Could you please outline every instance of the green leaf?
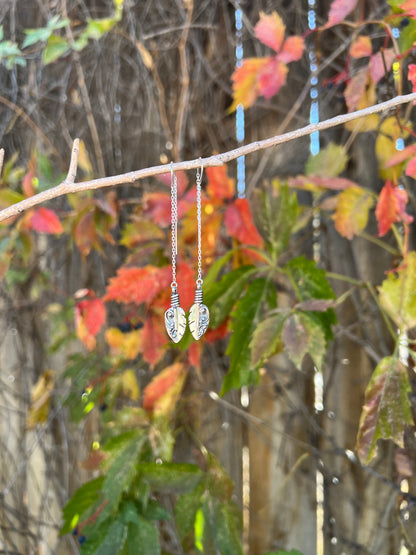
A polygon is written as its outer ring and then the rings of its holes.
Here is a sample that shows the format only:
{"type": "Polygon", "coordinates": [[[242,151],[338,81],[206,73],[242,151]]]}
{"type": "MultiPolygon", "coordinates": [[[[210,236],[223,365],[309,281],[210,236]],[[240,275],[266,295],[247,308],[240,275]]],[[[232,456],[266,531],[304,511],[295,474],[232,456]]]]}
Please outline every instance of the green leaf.
{"type": "Polygon", "coordinates": [[[212,284],[204,293],[204,302],[208,307],[210,311],[210,327],[214,329],[218,327],[229,315],[234,305],[242,293],[247,283],[251,277],[257,270],[254,266],[244,266],[231,271],[224,275],[220,281],[212,284]]]}
{"type": "Polygon", "coordinates": [[[271,187],[266,190],[257,189],[254,193],[251,204],[255,224],[260,234],[266,242],[269,251],[276,255],[282,253],[286,248],[289,242],[292,231],[297,221],[298,215],[298,206],[296,194],[290,191],[288,186],[280,184],[278,180],[274,180],[271,187]]]}
{"type": "Polygon", "coordinates": [[[263,555],[303,555],[301,552],[295,549],[292,549],[290,552],[282,550],[280,550],[277,552],[268,552],[263,555]]]}
{"type": "Polygon", "coordinates": [[[405,427],[413,424],[411,408],[408,396],[411,392],[406,366],[395,356],[389,356],[382,359],[376,368],[366,389],[364,407],[361,415],[357,439],[357,452],[362,461],[368,463],[376,454],[376,443],[378,439],[390,439],[400,447],[403,447],[403,438],[405,427]]]}
{"type": "Polygon", "coordinates": [[[203,474],[200,468],[196,465],[184,463],[170,463],[166,462],[161,464],[155,463],[140,463],[139,470],[142,480],[149,484],[152,489],[164,493],[183,493],[194,489],[198,484],[203,474]]]}
{"type": "Polygon", "coordinates": [[[204,489],[203,484],[199,484],[193,491],[181,495],[176,503],[174,511],[176,525],[182,542],[194,529],[194,525],[197,512],[201,505],[201,499],[204,489]]]}
{"type": "Polygon", "coordinates": [[[251,360],[250,343],[253,332],[258,324],[257,320],[270,284],[265,278],[258,278],[249,286],[245,294],[238,302],[232,316],[231,324],[233,331],[230,338],[227,353],[231,358],[229,371],[225,377],[222,385],[221,396],[234,387],[239,388],[243,385],[248,385],[256,382],[258,378],[256,369],[252,367],[251,360]]]}
{"type": "Polygon", "coordinates": [[[63,509],[63,516],[64,524],[60,532],[60,535],[69,534],[79,521],[80,521],[82,516],[99,498],[104,479],[103,475],[86,483],[78,489],[67,503],[63,509]]]}
{"type": "Polygon", "coordinates": [[[218,525],[215,531],[215,539],[214,541],[220,553],[224,555],[243,555],[243,551],[240,539],[240,530],[236,519],[228,504],[221,504],[217,509],[217,519],[218,525]]]}
{"type": "Polygon", "coordinates": [[[345,169],[348,161],[348,157],[344,147],[330,142],[324,149],[321,149],[319,153],[315,155],[311,155],[306,164],[306,175],[312,175],[324,177],[335,177],[341,174],[345,169]]]}
{"type": "Polygon", "coordinates": [[[251,357],[251,363],[254,367],[258,367],[265,360],[274,354],[281,351],[282,345],[281,334],[284,322],[287,317],[287,313],[279,313],[265,319],[259,323],[255,329],[250,343],[251,357]]]}
{"type": "Polygon", "coordinates": [[[0,192],[0,208],[5,208],[16,203],[21,201],[24,200],[25,196],[24,195],[13,190],[9,188],[5,188],[7,189],[1,189],[0,192]]]}
{"type": "Polygon", "coordinates": [[[101,19],[87,19],[87,28],[83,31],[83,35],[87,37],[92,39],[99,40],[103,35],[111,30],[117,22],[117,18],[105,18],[101,19]]]}
{"type": "Polygon", "coordinates": [[[144,518],[137,510],[133,502],[127,502],[123,504],[121,511],[121,518],[127,527],[127,538],[120,555],[160,555],[160,547],[158,533],[154,523],[150,522],[148,518],[144,518]]]}
{"type": "Polygon", "coordinates": [[[211,265],[206,274],[204,278],[204,287],[207,291],[214,283],[222,269],[225,265],[231,258],[236,250],[237,249],[229,249],[227,253],[219,258],[211,265]]]}
{"type": "Polygon", "coordinates": [[[43,52],[42,61],[45,66],[57,60],[61,56],[70,50],[70,46],[67,40],[59,36],[55,35],[51,35],[49,38],[45,48],[43,52]]]}
{"type": "Polygon", "coordinates": [[[108,501],[98,518],[97,523],[104,521],[104,520],[117,510],[123,494],[129,490],[133,481],[137,474],[138,456],[147,438],[143,435],[134,436],[132,440],[117,454],[107,472],[102,488],[102,492],[106,500],[108,501]]]}
{"type": "Polygon", "coordinates": [[[403,330],[408,330],[416,326],[416,252],[410,251],[403,261],[396,273],[389,273],[387,278],[384,280],[379,288],[380,301],[382,306],[387,312],[399,328],[403,330]]]}
{"type": "Polygon", "coordinates": [[[285,350],[292,361],[298,369],[301,369],[303,358],[308,353],[313,360],[317,368],[321,371],[323,358],[326,350],[326,343],[324,330],[319,323],[306,313],[294,312],[284,322],[282,333],[282,338],[285,350]]]}
{"type": "Polygon", "coordinates": [[[125,543],[127,535],[127,527],[120,517],[114,521],[108,520],[87,535],[87,540],[82,545],[80,551],[81,555],[116,555],[125,543]]]}
{"type": "MultiPolygon", "coordinates": [[[[297,297],[300,302],[307,301],[313,299],[336,299],[335,295],[327,281],[325,271],[316,267],[315,263],[311,260],[307,260],[304,256],[300,256],[289,261],[284,268],[284,270],[288,276],[293,286],[297,297]]],[[[334,310],[329,309],[323,312],[310,312],[309,315],[319,323],[324,331],[326,340],[329,341],[333,336],[331,326],[337,322],[334,310]]]]}

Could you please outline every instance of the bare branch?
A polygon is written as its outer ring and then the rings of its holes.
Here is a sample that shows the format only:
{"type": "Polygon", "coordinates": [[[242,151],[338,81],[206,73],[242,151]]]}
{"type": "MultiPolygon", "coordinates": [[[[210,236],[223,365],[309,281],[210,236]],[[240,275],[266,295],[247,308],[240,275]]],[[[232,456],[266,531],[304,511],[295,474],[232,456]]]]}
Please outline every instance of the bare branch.
{"type": "MultiPolygon", "coordinates": [[[[316,131],[321,131],[376,113],[392,109],[400,105],[416,101],[416,93],[406,94],[358,111],[340,115],[322,122],[311,124],[299,129],[248,144],[226,152],[202,159],[204,167],[215,167],[231,161],[241,156],[246,155],[306,136],[316,131]]],[[[0,211],[0,221],[3,221],[45,201],[67,194],[125,184],[132,184],[141,179],[170,172],[170,164],[155,166],[123,174],[76,183],[67,180],[76,170],[77,144],[75,140],[68,176],[64,181],[55,187],[37,194],[0,211]]],[[[195,169],[200,167],[200,157],[193,160],[173,163],[173,171],[195,169]]]]}

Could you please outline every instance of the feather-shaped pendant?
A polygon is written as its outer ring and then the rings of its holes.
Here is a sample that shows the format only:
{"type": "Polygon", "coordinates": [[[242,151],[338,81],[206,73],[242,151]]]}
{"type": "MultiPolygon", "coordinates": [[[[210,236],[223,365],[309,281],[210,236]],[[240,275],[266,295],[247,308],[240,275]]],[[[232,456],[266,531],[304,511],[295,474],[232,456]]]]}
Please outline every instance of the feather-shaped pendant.
{"type": "Polygon", "coordinates": [[[206,331],[208,327],[210,315],[209,314],[209,310],[207,306],[203,304],[202,293],[202,287],[198,284],[195,294],[195,302],[192,306],[190,310],[189,319],[189,326],[191,333],[195,340],[199,340],[206,331]]]}
{"type": "Polygon", "coordinates": [[[173,342],[178,343],[182,338],[185,332],[186,328],[186,319],[185,312],[179,305],[179,296],[175,289],[171,296],[171,306],[165,313],[165,324],[167,332],[169,336],[173,342]]]}

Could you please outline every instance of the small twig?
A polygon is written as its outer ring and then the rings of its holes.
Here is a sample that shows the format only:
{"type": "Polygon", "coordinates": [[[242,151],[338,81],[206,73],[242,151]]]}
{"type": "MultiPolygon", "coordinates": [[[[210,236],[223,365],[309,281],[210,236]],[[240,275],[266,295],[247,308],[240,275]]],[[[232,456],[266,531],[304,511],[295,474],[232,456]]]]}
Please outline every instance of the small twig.
{"type": "Polygon", "coordinates": [[[75,181],[77,170],[78,165],[79,147],[79,140],[77,137],[74,141],[72,151],[70,163],[69,168],[66,179],[65,178],[65,183],[69,183],[73,184],[75,181]]]}
{"type": "Polygon", "coordinates": [[[181,157],[183,144],[185,113],[186,107],[188,103],[189,93],[189,75],[186,45],[188,38],[190,26],[192,21],[193,9],[193,0],[184,0],[186,15],[184,28],[179,45],[179,49],[181,73],[181,87],[178,98],[178,106],[175,130],[175,139],[173,147],[174,153],[174,157],[177,159],[181,157]]]}
{"type": "MultiPolygon", "coordinates": [[[[406,94],[361,110],[341,115],[315,124],[310,124],[296,130],[262,140],[253,142],[238,148],[202,159],[204,167],[215,167],[231,161],[241,156],[246,155],[306,136],[316,131],[321,131],[376,113],[391,109],[403,104],[416,101],[416,93],[406,94]]],[[[170,164],[164,164],[114,176],[95,179],[79,183],[69,183],[65,180],[57,186],[37,194],[0,211],[0,221],[3,221],[45,201],[67,194],[125,184],[130,184],[147,177],[170,173],[171,169],[170,164]]],[[[200,157],[193,160],[174,163],[172,167],[174,171],[195,169],[200,168],[201,162],[200,157]]]]}

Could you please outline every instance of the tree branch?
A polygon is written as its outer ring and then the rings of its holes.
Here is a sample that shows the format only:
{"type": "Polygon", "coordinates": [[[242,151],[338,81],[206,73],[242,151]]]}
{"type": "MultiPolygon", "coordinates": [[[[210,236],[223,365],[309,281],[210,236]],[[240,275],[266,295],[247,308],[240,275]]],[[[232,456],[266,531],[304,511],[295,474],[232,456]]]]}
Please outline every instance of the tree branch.
{"type": "MultiPolygon", "coordinates": [[[[76,171],[78,151],[78,140],[76,139],[73,147],[70,165],[67,177],[64,181],[55,187],[44,191],[0,211],[0,222],[5,220],[39,204],[66,194],[125,184],[132,184],[141,179],[170,172],[170,164],[155,166],[123,174],[76,183],[74,182],[76,171]]],[[[322,122],[311,124],[293,131],[251,143],[229,151],[202,159],[203,167],[216,167],[242,156],[307,136],[316,131],[321,131],[376,113],[392,109],[400,105],[416,101],[416,93],[406,94],[358,111],[340,115],[322,122]]],[[[200,157],[193,160],[173,163],[173,171],[195,169],[200,167],[200,157]]]]}

